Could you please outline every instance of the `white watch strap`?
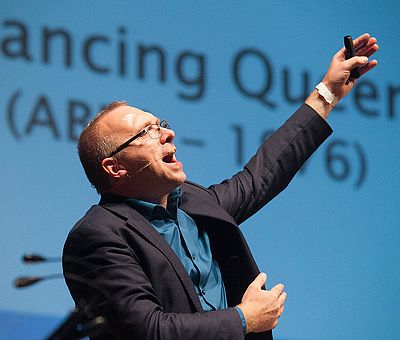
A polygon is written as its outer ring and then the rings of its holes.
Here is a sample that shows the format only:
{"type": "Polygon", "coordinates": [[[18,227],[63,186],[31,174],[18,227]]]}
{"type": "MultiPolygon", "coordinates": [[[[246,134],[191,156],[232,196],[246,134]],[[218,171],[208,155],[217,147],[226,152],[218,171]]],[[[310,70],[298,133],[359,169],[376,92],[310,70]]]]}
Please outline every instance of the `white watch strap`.
{"type": "Polygon", "coordinates": [[[316,86],[317,92],[318,90],[319,95],[321,95],[327,103],[333,106],[335,106],[338,102],[338,98],[333,94],[331,92],[322,81],[316,86]]]}

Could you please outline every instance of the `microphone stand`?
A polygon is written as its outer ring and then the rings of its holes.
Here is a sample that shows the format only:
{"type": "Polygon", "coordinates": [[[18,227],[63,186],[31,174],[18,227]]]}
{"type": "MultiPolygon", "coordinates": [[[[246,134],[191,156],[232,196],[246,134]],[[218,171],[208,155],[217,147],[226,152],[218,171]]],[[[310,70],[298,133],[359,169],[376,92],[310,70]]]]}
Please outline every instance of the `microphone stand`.
{"type": "MultiPolygon", "coordinates": [[[[69,340],[81,339],[88,336],[95,336],[102,333],[107,325],[107,320],[101,315],[96,315],[92,312],[94,307],[100,307],[101,303],[100,304],[93,300],[91,303],[81,300],[56,330],[45,339],[48,340],[60,340],[71,339],[69,340]]],[[[24,288],[44,280],[62,278],[63,274],[51,274],[46,276],[23,276],[15,279],[13,283],[15,288],[24,288]]],[[[43,262],[59,262],[62,258],[52,258],[33,253],[27,253],[22,257],[22,261],[27,264],[43,262]]],[[[64,273],[64,276],[68,278],[82,283],[99,291],[90,281],[78,275],[71,273],[64,273]]],[[[79,263],[79,259],[71,259],[71,261],[75,261],[79,263]]],[[[106,299],[108,299],[107,294],[105,294],[106,299]]]]}

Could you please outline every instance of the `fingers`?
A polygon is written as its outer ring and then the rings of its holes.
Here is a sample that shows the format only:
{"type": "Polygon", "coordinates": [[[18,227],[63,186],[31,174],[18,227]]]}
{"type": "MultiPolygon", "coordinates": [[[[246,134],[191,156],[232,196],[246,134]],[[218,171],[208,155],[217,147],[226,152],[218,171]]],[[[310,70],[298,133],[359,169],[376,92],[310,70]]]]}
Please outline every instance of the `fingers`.
{"type": "Polygon", "coordinates": [[[285,306],[282,304],[278,312],[278,319],[282,314],[284,312],[285,306]]]}
{"type": "Polygon", "coordinates": [[[355,47],[355,52],[359,53],[360,52],[370,49],[373,45],[375,45],[377,41],[376,38],[373,37],[371,38],[362,44],[355,47]]]}
{"type": "Polygon", "coordinates": [[[270,290],[262,290],[262,286],[266,283],[267,277],[265,273],[260,273],[249,286],[243,296],[242,301],[238,306],[240,307],[245,317],[247,326],[247,332],[255,332],[253,333],[263,332],[274,328],[277,326],[279,317],[281,316],[284,310],[284,305],[287,295],[283,290],[284,288],[283,284],[278,284],[270,290]]]}
{"type": "Polygon", "coordinates": [[[345,69],[349,70],[349,71],[355,67],[360,67],[366,65],[368,62],[368,58],[363,56],[355,56],[343,62],[343,67],[344,65],[345,69]]]}
{"type": "Polygon", "coordinates": [[[286,292],[282,292],[282,294],[278,297],[278,301],[279,305],[283,306],[284,303],[287,297],[287,293],[286,292]]]}
{"type": "Polygon", "coordinates": [[[278,319],[276,320],[275,321],[272,325],[272,328],[271,329],[277,328],[276,327],[278,324],[278,319]]]}
{"type": "Polygon", "coordinates": [[[370,71],[372,69],[378,64],[377,60],[373,60],[371,61],[366,65],[360,68],[360,76],[361,76],[366,73],[370,71]]]}
{"type": "MultiPolygon", "coordinates": [[[[376,38],[372,37],[366,38],[368,34],[363,34],[365,35],[360,36],[357,41],[357,45],[355,49],[358,56],[364,56],[368,58],[373,55],[377,50],[378,52],[379,47],[376,42],[377,42],[376,38]]],[[[365,64],[358,64],[358,62],[363,62],[359,59],[358,61],[354,61],[352,68],[356,66],[360,66],[360,76],[368,72],[375,67],[378,63],[375,59],[365,64]]],[[[354,58],[348,59],[350,60],[354,58]]]]}
{"type": "Polygon", "coordinates": [[[260,273],[250,285],[256,288],[261,289],[261,287],[265,285],[267,279],[267,275],[264,273],[260,273]]]}
{"type": "Polygon", "coordinates": [[[353,40],[353,44],[355,49],[359,48],[360,46],[364,44],[370,39],[370,35],[367,33],[365,33],[361,35],[360,36],[353,40]]]}
{"type": "MultiPolygon", "coordinates": [[[[369,57],[379,49],[378,45],[376,44],[378,40],[374,37],[369,37],[371,36],[367,33],[366,33],[353,40],[353,43],[355,51],[358,56],[365,56],[369,57]]],[[[346,50],[344,46],[343,48],[339,50],[335,56],[341,60],[342,61],[346,59],[346,50]]]]}
{"type": "Polygon", "coordinates": [[[368,42],[357,49],[356,50],[356,54],[359,56],[365,56],[369,57],[375,53],[379,48],[380,47],[376,44],[376,40],[375,38],[371,38],[368,42]]]}
{"type": "Polygon", "coordinates": [[[363,53],[361,54],[361,53],[358,55],[363,55],[364,56],[369,57],[375,53],[379,48],[380,47],[376,44],[375,43],[372,47],[363,53]]]}
{"type": "Polygon", "coordinates": [[[277,284],[277,285],[273,287],[270,291],[272,292],[278,296],[280,296],[282,294],[284,287],[284,285],[282,284],[277,284]]]}

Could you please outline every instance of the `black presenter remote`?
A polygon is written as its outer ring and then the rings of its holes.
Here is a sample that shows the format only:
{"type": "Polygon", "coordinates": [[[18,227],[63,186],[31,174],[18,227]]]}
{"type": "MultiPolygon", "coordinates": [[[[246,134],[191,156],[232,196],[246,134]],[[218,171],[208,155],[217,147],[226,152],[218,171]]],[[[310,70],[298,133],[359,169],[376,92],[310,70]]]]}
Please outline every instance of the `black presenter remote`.
{"type": "MultiPolygon", "coordinates": [[[[356,56],[352,38],[350,35],[346,35],[348,36],[344,36],[344,44],[346,51],[346,59],[350,59],[352,57],[356,56]]],[[[360,77],[360,72],[359,67],[356,67],[351,70],[350,77],[355,79],[360,77]]]]}

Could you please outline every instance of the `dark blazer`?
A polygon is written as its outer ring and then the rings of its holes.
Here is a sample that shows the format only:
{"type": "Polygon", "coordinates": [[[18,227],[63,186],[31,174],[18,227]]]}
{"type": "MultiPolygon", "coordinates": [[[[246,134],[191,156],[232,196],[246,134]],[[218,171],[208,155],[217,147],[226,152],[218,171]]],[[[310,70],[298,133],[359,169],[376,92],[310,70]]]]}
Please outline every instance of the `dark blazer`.
{"type": "MultiPolygon", "coordinates": [[[[210,238],[213,257],[218,261],[226,290],[229,308],[210,312],[204,312],[190,278],[175,253],[145,218],[125,203],[124,198],[111,196],[102,197],[99,204],[92,207],[70,232],[64,246],[63,265],[67,284],[75,301],[86,300],[98,307],[109,321],[108,332],[98,339],[228,339],[243,339],[241,320],[233,307],[240,302],[245,290],[258,274],[259,270],[238,225],[251,216],[284,189],[304,162],[331,133],[330,127],[318,114],[307,105],[303,105],[287,122],[260,147],[256,154],[239,173],[217,185],[205,188],[190,182],[182,184],[181,208],[194,219],[200,229],[206,229],[210,238]]],[[[247,335],[245,339],[272,339],[272,331],[247,335]]]]}

